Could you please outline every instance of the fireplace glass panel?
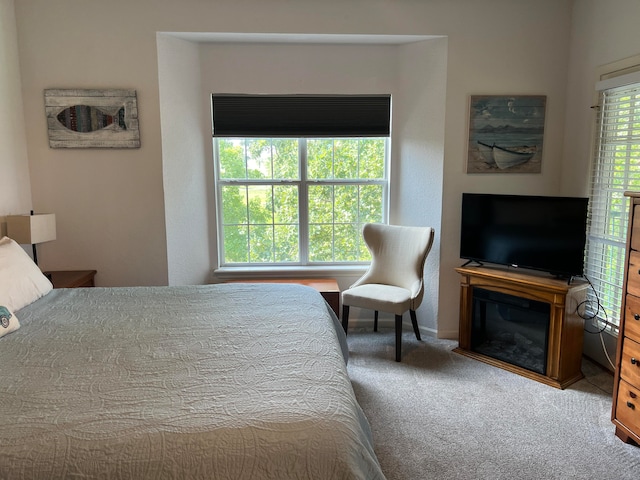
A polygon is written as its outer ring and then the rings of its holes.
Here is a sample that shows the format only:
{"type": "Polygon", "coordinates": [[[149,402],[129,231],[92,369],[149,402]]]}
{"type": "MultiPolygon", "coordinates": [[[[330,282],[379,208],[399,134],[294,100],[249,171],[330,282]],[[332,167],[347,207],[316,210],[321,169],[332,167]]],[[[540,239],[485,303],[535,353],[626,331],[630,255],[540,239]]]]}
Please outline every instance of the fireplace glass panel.
{"type": "Polygon", "coordinates": [[[545,302],[541,302],[480,288],[473,288],[473,302],[471,344],[471,350],[496,359],[542,374],[546,374],[546,365],[551,304],[545,302]]]}

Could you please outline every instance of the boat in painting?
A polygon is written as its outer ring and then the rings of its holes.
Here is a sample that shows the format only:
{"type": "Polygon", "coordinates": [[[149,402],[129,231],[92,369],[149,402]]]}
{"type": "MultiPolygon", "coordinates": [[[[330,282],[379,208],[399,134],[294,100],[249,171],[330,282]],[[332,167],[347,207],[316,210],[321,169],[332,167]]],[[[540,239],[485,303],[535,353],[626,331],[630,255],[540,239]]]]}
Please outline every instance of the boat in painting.
{"type": "Polygon", "coordinates": [[[525,146],[511,147],[507,148],[498,146],[494,144],[490,146],[490,145],[478,141],[478,150],[482,156],[489,165],[495,165],[501,169],[507,169],[519,165],[528,161],[537,153],[537,146],[525,146]]]}
{"type": "Polygon", "coordinates": [[[486,144],[482,142],[478,141],[478,149],[485,163],[494,166],[496,163],[493,157],[493,146],[486,144]]]}

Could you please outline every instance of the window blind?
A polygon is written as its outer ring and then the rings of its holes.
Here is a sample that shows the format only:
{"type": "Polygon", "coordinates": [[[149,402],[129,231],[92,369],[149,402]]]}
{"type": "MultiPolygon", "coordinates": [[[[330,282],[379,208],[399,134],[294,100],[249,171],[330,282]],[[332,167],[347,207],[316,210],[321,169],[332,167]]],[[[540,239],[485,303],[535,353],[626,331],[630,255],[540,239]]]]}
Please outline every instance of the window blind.
{"type": "Polygon", "coordinates": [[[213,136],[218,137],[371,137],[390,136],[390,115],[391,95],[247,95],[212,94],[213,136]]]}
{"type": "Polygon", "coordinates": [[[600,94],[598,121],[598,135],[596,141],[594,169],[592,175],[589,222],[587,240],[586,273],[596,289],[600,303],[604,311],[598,309],[594,297],[589,308],[591,315],[616,326],[619,322],[625,261],[629,200],[623,195],[626,190],[640,190],[640,83],[603,90],[600,94]]]}

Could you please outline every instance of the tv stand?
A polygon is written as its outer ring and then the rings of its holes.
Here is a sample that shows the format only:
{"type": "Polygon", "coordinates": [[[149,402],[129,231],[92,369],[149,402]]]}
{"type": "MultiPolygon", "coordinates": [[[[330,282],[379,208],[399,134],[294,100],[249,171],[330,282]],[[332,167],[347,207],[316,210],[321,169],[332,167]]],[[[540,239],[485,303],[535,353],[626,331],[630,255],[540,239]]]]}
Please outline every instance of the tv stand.
{"type": "Polygon", "coordinates": [[[554,275],[553,278],[564,282],[566,281],[567,285],[571,285],[575,277],[576,276],[571,275],[567,276],[559,275],[554,275]]]}
{"type": "Polygon", "coordinates": [[[461,268],[465,267],[471,264],[471,263],[475,263],[478,266],[483,266],[483,263],[476,260],[474,260],[468,259],[461,267],[461,268]]]}
{"type": "MultiPolygon", "coordinates": [[[[588,286],[587,281],[575,280],[569,284],[564,280],[553,278],[543,274],[515,272],[507,269],[480,266],[456,267],[456,271],[461,275],[459,334],[459,346],[453,351],[469,357],[557,388],[563,389],[584,377],[581,371],[584,321],[577,313],[577,308],[585,299],[588,286]],[[546,347],[546,354],[542,353],[544,368],[541,373],[510,362],[502,358],[481,353],[473,346],[472,335],[474,328],[474,303],[479,306],[476,312],[476,325],[485,321],[487,305],[499,304],[499,300],[487,303],[481,293],[486,296],[486,291],[495,293],[494,297],[499,298],[507,296],[515,297],[525,304],[529,301],[537,304],[548,305],[547,313],[542,314],[546,330],[546,337],[543,341],[546,347]],[[479,289],[475,298],[473,291],[479,289]]],[[[506,304],[500,304],[497,308],[510,308],[506,304]]],[[[510,324],[517,327],[518,321],[514,321],[510,324]]],[[[526,308],[521,308],[522,312],[527,312],[526,308]]]]}

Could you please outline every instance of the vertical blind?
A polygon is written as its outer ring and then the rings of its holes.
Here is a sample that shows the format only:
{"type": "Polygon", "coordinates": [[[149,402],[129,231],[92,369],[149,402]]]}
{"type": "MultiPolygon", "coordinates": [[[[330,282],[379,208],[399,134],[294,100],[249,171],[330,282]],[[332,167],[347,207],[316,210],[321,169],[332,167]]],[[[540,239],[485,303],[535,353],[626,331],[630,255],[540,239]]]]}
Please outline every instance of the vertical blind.
{"type": "Polygon", "coordinates": [[[290,95],[212,94],[213,133],[214,137],[382,137],[390,135],[390,115],[391,99],[390,95],[290,95]]]}
{"type": "Polygon", "coordinates": [[[640,83],[602,90],[600,97],[594,167],[592,175],[590,206],[590,216],[587,240],[586,273],[596,289],[600,304],[604,310],[599,310],[593,300],[590,314],[615,326],[619,324],[629,211],[629,199],[623,196],[626,190],[640,190],[640,83]]]}

